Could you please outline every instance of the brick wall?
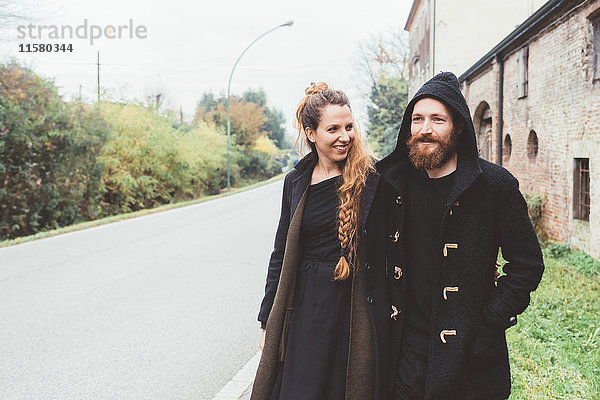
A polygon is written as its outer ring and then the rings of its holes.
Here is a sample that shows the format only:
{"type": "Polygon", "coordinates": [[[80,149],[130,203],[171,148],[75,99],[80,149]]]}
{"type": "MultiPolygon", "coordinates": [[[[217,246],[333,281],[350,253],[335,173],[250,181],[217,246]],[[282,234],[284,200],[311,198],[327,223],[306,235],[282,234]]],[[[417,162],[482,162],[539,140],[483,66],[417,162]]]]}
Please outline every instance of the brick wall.
{"type": "MultiPolygon", "coordinates": [[[[543,194],[546,198],[543,215],[543,225],[551,238],[568,242],[596,256],[600,256],[600,81],[592,82],[592,27],[586,9],[587,2],[582,2],[580,7],[552,23],[523,45],[529,45],[528,80],[528,96],[518,99],[518,56],[516,52],[509,55],[504,64],[504,116],[503,139],[508,133],[512,140],[512,152],[509,160],[504,160],[503,165],[517,177],[524,192],[543,194]],[[573,178],[574,158],[590,158],[590,177],[591,207],[589,221],[573,220],[573,178]],[[528,156],[527,143],[531,131],[536,132],[539,145],[537,157],[533,159],[528,156]]],[[[495,148],[497,128],[497,110],[498,64],[493,64],[492,68],[463,87],[477,130],[477,108],[483,100],[488,103],[493,113],[492,124],[495,148]]]]}

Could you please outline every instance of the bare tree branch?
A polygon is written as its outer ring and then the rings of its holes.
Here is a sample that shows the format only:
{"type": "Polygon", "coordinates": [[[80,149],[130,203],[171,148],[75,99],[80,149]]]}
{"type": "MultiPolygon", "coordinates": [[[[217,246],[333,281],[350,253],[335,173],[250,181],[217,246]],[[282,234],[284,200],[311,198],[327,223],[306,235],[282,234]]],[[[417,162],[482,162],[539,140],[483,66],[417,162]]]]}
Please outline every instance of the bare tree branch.
{"type": "Polygon", "coordinates": [[[406,79],[408,72],[407,66],[408,54],[408,34],[401,29],[390,30],[390,31],[371,36],[370,38],[358,43],[354,58],[356,65],[356,80],[359,90],[365,97],[369,97],[371,88],[376,85],[379,77],[383,74],[389,76],[398,76],[406,79]]]}

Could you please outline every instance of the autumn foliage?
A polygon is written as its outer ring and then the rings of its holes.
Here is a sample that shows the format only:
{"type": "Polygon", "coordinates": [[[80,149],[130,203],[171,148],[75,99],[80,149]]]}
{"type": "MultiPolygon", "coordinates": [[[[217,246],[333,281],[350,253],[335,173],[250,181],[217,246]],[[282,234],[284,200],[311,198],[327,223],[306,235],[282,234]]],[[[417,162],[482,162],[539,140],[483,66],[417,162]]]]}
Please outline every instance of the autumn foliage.
{"type": "MultiPolygon", "coordinates": [[[[222,128],[224,111],[222,104],[206,110],[204,118],[196,118],[192,124],[175,124],[168,113],[162,114],[155,109],[129,103],[103,102],[91,105],[80,102],[67,102],[62,99],[54,83],[15,63],[0,65],[0,240],[18,237],[79,222],[217,193],[226,185],[226,137],[222,128]]],[[[264,104],[236,99],[233,107],[235,134],[231,150],[232,184],[241,185],[269,177],[281,172],[281,164],[273,159],[279,150],[263,128],[266,121],[264,104]]]]}

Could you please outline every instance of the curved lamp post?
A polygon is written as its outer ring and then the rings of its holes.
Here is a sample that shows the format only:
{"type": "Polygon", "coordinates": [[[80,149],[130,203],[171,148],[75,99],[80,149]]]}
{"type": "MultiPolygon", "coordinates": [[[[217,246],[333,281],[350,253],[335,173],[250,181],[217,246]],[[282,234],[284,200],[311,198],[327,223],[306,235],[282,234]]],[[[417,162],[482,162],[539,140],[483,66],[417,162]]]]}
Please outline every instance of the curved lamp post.
{"type": "Polygon", "coordinates": [[[230,124],[230,87],[233,74],[237,65],[242,57],[251,46],[263,37],[275,30],[282,27],[287,26],[293,26],[293,21],[291,20],[283,24],[277,26],[269,30],[258,37],[247,46],[236,60],[231,72],[229,79],[227,90],[227,189],[230,190],[230,124]]]}

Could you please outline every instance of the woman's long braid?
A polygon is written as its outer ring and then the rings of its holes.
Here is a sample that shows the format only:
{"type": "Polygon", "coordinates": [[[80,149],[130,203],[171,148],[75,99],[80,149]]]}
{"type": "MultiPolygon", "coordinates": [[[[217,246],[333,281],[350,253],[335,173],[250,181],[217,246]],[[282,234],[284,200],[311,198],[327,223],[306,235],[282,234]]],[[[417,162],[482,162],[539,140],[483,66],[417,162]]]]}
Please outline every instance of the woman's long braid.
{"type": "Polygon", "coordinates": [[[338,195],[340,202],[338,214],[338,237],[342,250],[342,254],[338,262],[334,271],[334,280],[343,280],[347,279],[350,273],[350,265],[354,265],[357,258],[358,246],[357,234],[359,222],[358,213],[362,193],[365,183],[367,174],[374,169],[371,156],[364,147],[359,135],[358,127],[356,133],[357,137],[354,141],[347,158],[342,174],[343,182],[338,191],[338,195]]]}
{"type": "Polygon", "coordinates": [[[356,220],[356,214],[350,205],[349,193],[344,193],[342,196],[338,214],[338,236],[342,250],[342,254],[334,271],[334,276],[335,280],[344,280],[348,278],[350,269],[348,261],[353,262],[353,254],[351,254],[353,246],[350,245],[354,236],[356,220]]]}

